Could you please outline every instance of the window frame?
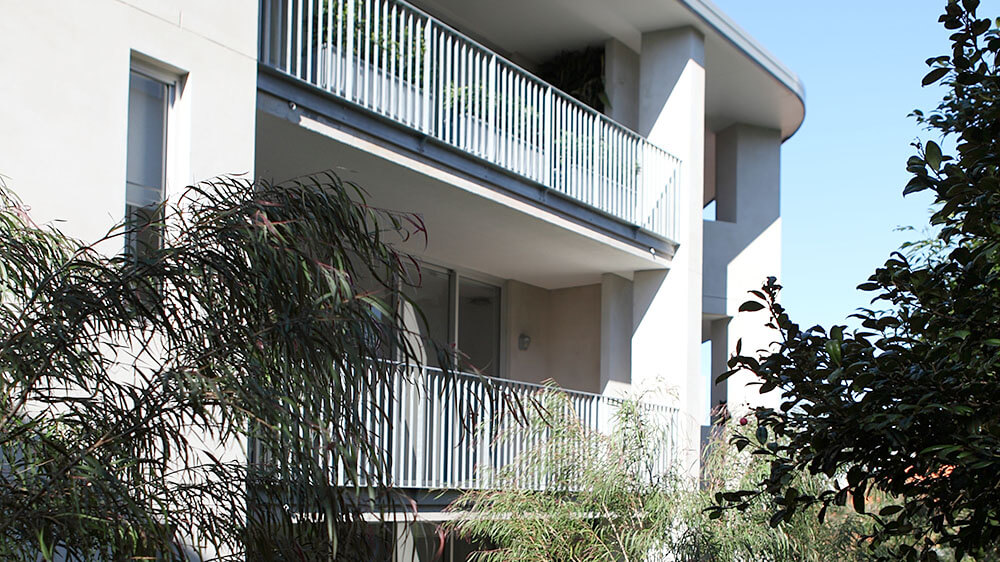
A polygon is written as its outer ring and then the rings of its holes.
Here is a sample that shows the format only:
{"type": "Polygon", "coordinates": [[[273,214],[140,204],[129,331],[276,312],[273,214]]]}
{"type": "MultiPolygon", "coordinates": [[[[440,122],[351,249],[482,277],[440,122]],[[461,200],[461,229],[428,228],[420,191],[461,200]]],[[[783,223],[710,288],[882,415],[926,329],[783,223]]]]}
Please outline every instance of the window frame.
{"type": "MultiPolygon", "coordinates": [[[[132,106],[132,90],[131,81],[134,74],[164,86],[163,136],[161,147],[161,169],[159,201],[156,206],[161,209],[167,198],[175,172],[178,148],[176,140],[178,107],[187,75],[184,71],[136,51],[132,51],[130,58],[126,106],[126,133],[125,202],[124,217],[126,225],[123,247],[124,255],[139,262],[147,252],[139,252],[134,229],[130,224],[139,207],[129,203],[128,157],[130,146],[128,130],[129,118],[132,106]]],[[[154,250],[163,243],[162,229],[159,230],[155,245],[150,245],[154,250]]],[[[162,219],[162,210],[156,210],[147,223],[162,219]]]]}
{"type": "MultiPolygon", "coordinates": [[[[421,260],[416,260],[418,267],[422,270],[431,270],[448,276],[448,325],[446,330],[448,341],[443,343],[457,350],[460,350],[459,329],[460,301],[461,297],[459,289],[461,280],[466,279],[497,288],[497,317],[496,321],[497,339],[495,343],[497,352],[496,363],[490,376],[496,378],[506,378],[506,344],[505,331],[506,327],[505,288],[503,280],[484,274],[462,268],[452,267],[431,263],[421,260]]],[[[459,358],[456,352],[452,358],[456,366],[460,365],[459,358]]],[[[400,288],[405,291],[405,286],[401,283],[400,288]]]]}

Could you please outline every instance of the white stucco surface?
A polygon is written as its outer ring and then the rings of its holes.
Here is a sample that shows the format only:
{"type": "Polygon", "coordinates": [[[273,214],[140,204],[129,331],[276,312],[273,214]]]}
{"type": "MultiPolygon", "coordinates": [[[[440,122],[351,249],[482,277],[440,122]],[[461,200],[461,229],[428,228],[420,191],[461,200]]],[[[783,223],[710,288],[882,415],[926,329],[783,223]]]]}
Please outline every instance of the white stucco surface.
{"type": "Polygon", "coordinates": [[[250,0],[197,1],[109,0],[30,2],[0,0],[0,72],[5,77],[0,84],[0,171],[8,186],[21,196],[37,223],[57,222],[68,234],[93,241],[124,216],[127,108],[131,59],[136,54],[157,62],[181,79],[178,101],[169,118],[167,192],[175,192],[191,182],[223,174],[253,174],[254,154],[257,2],[250,0]]]}

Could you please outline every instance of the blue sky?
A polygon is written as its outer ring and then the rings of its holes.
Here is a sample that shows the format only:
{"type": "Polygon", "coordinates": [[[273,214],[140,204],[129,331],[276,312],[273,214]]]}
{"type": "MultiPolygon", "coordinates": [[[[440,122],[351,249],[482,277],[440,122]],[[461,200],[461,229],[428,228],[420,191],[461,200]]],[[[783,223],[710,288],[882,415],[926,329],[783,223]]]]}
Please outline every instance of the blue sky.
{"type": "MultiPolygon", "coordinates": [[[[783,301],[793,319],[803,325],[843,323],[856,308],[868,305],[869,297],[854,288],[905,241],[918,238],[927,223],[931,200],[928,193],[902,198],[902,188],[909,179],[904,162],[913,152],[910,142],[937,138],[906,116],[914,109],[933,110],[943,93],[938,87],[921,88],[920,82],[927,70],[923,60],[950,52],[947,32],[936,22],[945,0],[843,0],[834,3],[797,0],[714,0],[717,5],[761,44],[801,77],[806,87],[806,119],[801,129],[784,144],[782,153],[783,301]],[[894,232],[896,226],[917,226],[918,232],[894,232]]],[[[1000,16],[1000,0],[981,3],[980,16],[1000,16]]]]}

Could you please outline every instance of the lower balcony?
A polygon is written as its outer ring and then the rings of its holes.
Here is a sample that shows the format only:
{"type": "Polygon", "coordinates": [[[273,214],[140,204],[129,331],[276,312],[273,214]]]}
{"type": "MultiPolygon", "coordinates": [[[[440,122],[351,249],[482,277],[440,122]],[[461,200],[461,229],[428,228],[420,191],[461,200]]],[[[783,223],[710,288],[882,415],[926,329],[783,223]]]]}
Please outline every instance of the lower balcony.
{"type": "MultiPolygon", "coordinates": [[[[586,430],[607,433],[613,429],[617,412],[625,402],[619,398],[467,373],[446,373],[435,367],[397,369],[392,380],[372,394],[381,397],[373,402],[359,404],[359,412],[370,412],[368,429],[375,435],[389,462],[389,484],[396,488],[416,490],[461,490],[491,488],[492,476],[544,439],[545,431],[511,432],[542,407],[540,400],[547,391],[563,394],[561,402],[586,430]],[[515,437],[523,434],[535,436],[525,439],[515,437]]],[[[676,466],[680,429],[677,411],[671,407],[640,401],[638,406],[664,445],[654,454],[656,471],[665,473],[676,466]]],[[[346,474],[368,474],[367,470],[349,470],[341,463],[331,463],[330,474],[339,486],[354,486],[346,474]]],[[[546,483],[540,474],[524,474],[517,477],[525,489],[544,489],[546,483]]],[[[250,463],[264,459],[264,452],[251,446],[250,463]]]]}

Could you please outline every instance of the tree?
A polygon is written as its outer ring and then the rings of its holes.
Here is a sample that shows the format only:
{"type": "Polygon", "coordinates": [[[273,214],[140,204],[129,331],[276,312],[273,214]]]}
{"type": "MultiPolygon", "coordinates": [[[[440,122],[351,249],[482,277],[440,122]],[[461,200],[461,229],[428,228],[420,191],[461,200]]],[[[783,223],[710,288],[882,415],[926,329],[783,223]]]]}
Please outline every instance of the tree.
{"type": "Polygon", "coordinates": [[[904,539],[894,556],[907,559],[936,559],[939,554],[995,558],[1000,538],[1000,406],[1000,239],[1000,75],[997,64],[1000,35],[990,20],[977,17],[978,0],[949,0],[939,21],[953,33],[951,54],[930,59],[924,86],[942,81],[949,89],[938,109],[928,115],[916,111],[917,121],[956,141],[957,155],[946,156],[937,142],[918,143],[906,167],[913,174],[903,194],[931,189],[937,204],[930,225],[940,228],[933,251],[907,255],[895,252],[859,289],[874,292],[873,301],[887,310],[861,310],[856,316],[863,328],[849,333],[844,326],[800,328],[776,300],[781,287],[772,278],[740,310],[768,312],[770,325],[782,334],[776,348],[755,358],[738,349],[724,378],[741,369],[758,375],[762,393],[778,389],[783,399],[779,409],[756,409],[757,435],[737,435],[732,442],[769,458],[770,470],[747,495],[726,497],[716,509],[742,506],[763,494],[773,498],[776,523],[816,505],[821,519],[830,507],[850,502],[858,513],[869,513],[868,497],[874,490],[889,496],[894,502],[871,514],[875,540],[904,539]],[[797,487],[795,478],[804,473],[828,475],[832,485],[814,493],[797,487]]]}
{"type": "Polygon", "coordinates": [[[158,244],[129,256],[117,253],[130,226],[121,224],[93,246],[71,239],[53,228],[36,226],[6,188],[0,199],[0,559],[30,560],[62,554],[84,559],[176,558],[191,548],[259,560],[364,559],[371,538],[361,521],[362,512],[391,508],[393,497],[385,479],[391,462],[379,448],[372,422],[387,416],[375,396],[414,356],[394,301],[403,298],[398,282],[407,279],[407,256],[394,249],[391,241],[423,231],[418,218],[368,207],[359,188],[326,174],[276,185],[227,177],[188,188],[178,200],[159,211],[159,222],[137,227],[157,230],[158,244]],[[346,487],[332,479],[338,467],[346,476],[346,487]],[[243,452],[252,444],[249,464],[243,452]]]}

